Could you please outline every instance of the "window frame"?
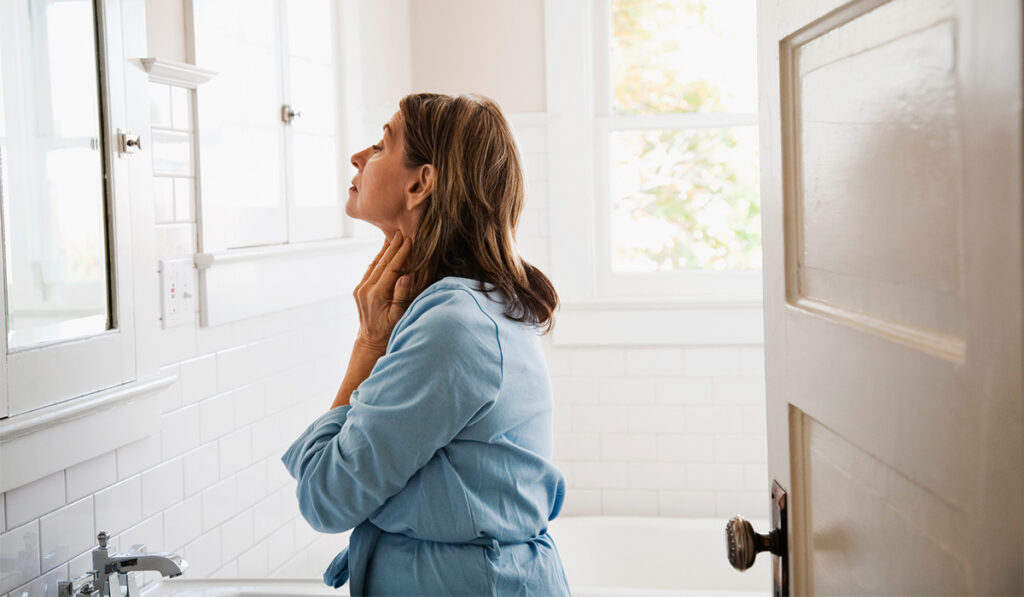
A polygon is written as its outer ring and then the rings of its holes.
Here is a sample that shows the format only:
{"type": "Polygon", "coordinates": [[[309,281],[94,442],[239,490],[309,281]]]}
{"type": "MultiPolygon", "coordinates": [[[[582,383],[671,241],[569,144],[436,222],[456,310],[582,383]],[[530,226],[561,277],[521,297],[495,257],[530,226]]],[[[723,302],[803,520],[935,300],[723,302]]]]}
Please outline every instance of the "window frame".
{"type": "Polygon", "coordinates": [[[757,114],[688,114],[645,116],[611,116],[611,95],[600,91],[610,89],[611,0],[545,0],[547,89],[549,119],[548,154],[552,277],[562,299],[561,321],[568,323],[554,329],[555,344],[757,344],[761,342],[760,308],[763,271],[757,270],[709,271],[703,270],[639,273],[611,272],[610,198],[607,185],[596,184],[598,173],[607,168],[609,139],[611,131],[645,129],[665,126],[710,127],[757,124],[757,114]],[[702,330],[682,329],[672,336],[665,333],[664,322],[650,316],[653,310],[678,321],[689,321],[691,313],[700,312],[711,327],[702,330]],[[601,334],[586,331],[596,320],[612,317],[624,325],[607,327],[601,334]],[[737,320],[757,324],[757,331],[749,334],[736,327],[737,320]]]}

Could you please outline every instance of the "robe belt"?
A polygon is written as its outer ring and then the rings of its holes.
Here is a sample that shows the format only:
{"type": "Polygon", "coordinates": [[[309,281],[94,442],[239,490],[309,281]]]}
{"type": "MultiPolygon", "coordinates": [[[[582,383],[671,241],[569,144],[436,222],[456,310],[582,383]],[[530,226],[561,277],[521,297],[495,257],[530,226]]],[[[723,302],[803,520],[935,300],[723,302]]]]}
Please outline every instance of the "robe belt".
{"type": "MultiPolygon", "coordinates": [[[[350,580],[350,594],[355,597],[363,594],[363,582],[368,565],[377,543],[384,531],[367,520],[354,528],[349,540],[349,546],[337,555],[328,567],[323,576],[324,583],[337,589],[350,580]]],[[[477,537],[468,541],[448,542],[423,539],[401,535],[412,540],[453,545],[476,545],[484,547],[492,551],[494,556],[500,556],[500,547],[529,543],[547,534],[546,528],[541,534],[523,541],[507,541],[503,542],[491,537],[477,537]]]]}

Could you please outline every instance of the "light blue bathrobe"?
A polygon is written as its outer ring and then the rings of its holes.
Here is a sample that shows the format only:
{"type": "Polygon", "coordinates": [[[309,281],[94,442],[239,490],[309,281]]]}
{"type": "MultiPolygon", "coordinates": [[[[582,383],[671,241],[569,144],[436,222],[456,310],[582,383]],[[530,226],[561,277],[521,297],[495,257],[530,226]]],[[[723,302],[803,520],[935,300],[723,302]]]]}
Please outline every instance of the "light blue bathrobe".
{"type": "Polygon", "coordinates": [[[302,515],[319,532],[341,532],[355,527],[347,550],[341,552],[324,574],[325,583],[338,588],[349,578],[351,595],[567,595],[569,589],[553,539],[547,533],[548,522],[559,514],[565,494],[565,478],[552,463],[552,391],[536,328],[504,317],[504,294],[497,290],[488,295],[477,290],[479,281],[448,276],[429,286],[413,301],[392,332],[386,353],[351,397],[351,405],[335,408],[312,422],[281,459],[298,483],[297,494],[302,515]]]}

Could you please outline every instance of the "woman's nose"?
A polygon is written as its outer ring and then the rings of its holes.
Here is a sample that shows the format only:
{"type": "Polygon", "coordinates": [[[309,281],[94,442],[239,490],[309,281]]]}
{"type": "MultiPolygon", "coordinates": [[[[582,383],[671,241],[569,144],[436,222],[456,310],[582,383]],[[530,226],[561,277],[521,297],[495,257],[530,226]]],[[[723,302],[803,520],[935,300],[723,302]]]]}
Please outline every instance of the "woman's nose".
{"type": "Polygon", "coordinates": [[[361,170],[366,163],[368,158],[367,155],[372,149],[372,147],[368,147],[363,150],[353,154],[351,157],[351,164],[357,168],[361,170]]]}

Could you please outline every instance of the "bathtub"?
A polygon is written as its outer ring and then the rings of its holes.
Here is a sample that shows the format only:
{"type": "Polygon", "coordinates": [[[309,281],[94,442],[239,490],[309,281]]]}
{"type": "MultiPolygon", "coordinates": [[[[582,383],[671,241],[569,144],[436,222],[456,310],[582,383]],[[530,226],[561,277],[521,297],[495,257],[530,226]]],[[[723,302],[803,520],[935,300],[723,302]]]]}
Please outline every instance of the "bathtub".
{"type": "MultiPolygon", "coordinates": [[[[754,567],[742,573],[730,568],[726,555],[724,519],[596,517],[563,517],[551,522],[549,531],[557,545],[574,597],[632,596],[637,597],[711,597],[767,595],[771,593],[770,557],[761,553],[754,567]]],[[[347,595],[347,585],[337,590],[326,587],[319,578],[323,570],[347,540],[339,536],[322,536],[308,548],[293,557],[274,573],[275,579],[188,579],[184,577],[147,586],[142,593],[146,597],[245,597],[347,595]]],[[[752,521],[756,529],[767,529],[765,521],[752,521]]]]}
{"type": "MultiPolygon", "coordinates": [[[[657,518],[653,517],[564,517],[551,522],[549,532],[556,542],[574,597],[605,597],[622,595],[650,597],[716,596],[732,595],[743,596],[768,595],[772,593],[770,558],[762,553],[752,568],[742,572],[734,570],[727,561],[724,519],[657,518]]],[[[756,529],[767,529],[766,521],[752,521],[756,529]]]]}

